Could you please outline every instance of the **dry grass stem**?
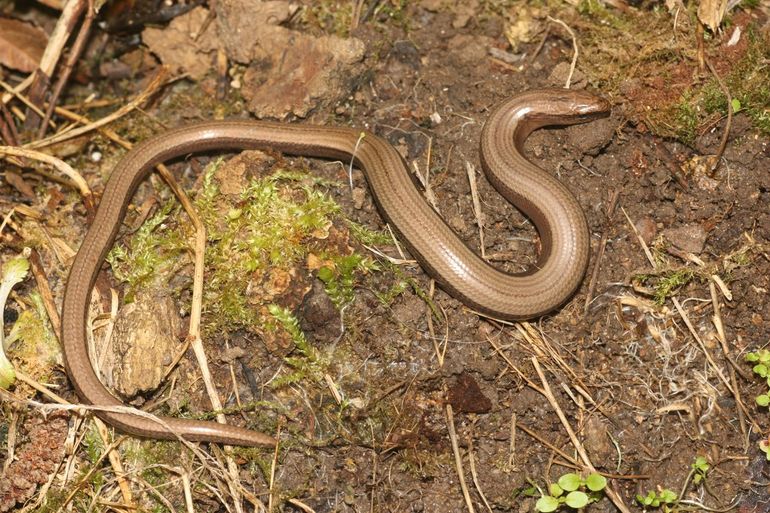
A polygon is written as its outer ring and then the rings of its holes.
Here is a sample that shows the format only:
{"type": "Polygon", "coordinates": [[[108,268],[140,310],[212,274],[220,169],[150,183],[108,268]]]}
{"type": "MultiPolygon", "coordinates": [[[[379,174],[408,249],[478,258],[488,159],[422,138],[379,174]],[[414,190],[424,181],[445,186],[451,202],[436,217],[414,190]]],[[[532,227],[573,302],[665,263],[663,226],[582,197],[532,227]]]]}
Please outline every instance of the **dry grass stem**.
{"type": "MultiPolygon", "coordinates": [[[[469,465],[472,478],[475,487],[489,513],[492,513],[492,509],[481,488],[475,466],[475,459],[473,447],[473,430],[471,427],[471,431],[468,436],[468,449],[469,465]]],[[[473,424],[475,426],[475,419],[473,424]]]]}
{"type": "MultiPolygon", "coordinates": [[[[550,388],[550,386],[540,366],[537,358],[533,357],[531,361],[542,383],[545,396],[559,418],[572,443],[585,466],[592,472],[597,472],[586,452],[566,418],[550,388]]],[[[605,490],[606,494],[619,510],[623,513],[631,513],[619,495],[614,490],[609,483],[605,490]]]]}
{"type": "Polygon", "coordinates": [[[573,50],[573,54],[571,62],[570,67],[569,73],[565,85],[564,89],[570,89],[571,82],[576,66],[579,54],[576,36],[574,32],[566,23],[559,19],[548,16],[548,21],[561,25],[570,35],[572,42],[573,50]]]}
{"type": "Polygon", "coordinates": [[[512,470],[516,469],[515,461],[516,449],[517,416],[514,411],[511,415],[510,431],[509,450],[509,457],[507,462],[507,466],[508,470],[512,470]]]}
{"type": "Polygon", "coordinates": [[[624,208],[621,207],[621,210],[626,218],[629,225],[636,236],[638,241],[640,244],[650,264],[653,269],[657,269],[657,265],[649,248],[634,224],[631,220],[624,208]]]}
{"type": "MultiPolygon", "coordinates": [[[[125,477],[125,472],[117,447],[108,452],[108,459],[117,479],[118,484],[123,500],[123,505],[128,508],[135,508],[133,497],[130,487],[125,477]]],[[[102,420],[98,418],[93,418],[100,437],[105,447],[110,445],[111,436],[107,427],[102,420]]]]}
{"type": "Polygon", "coordinates": [[[65,162],[48,154],[37,151],[24,148],[8,146],[0,146],[0,155],[10,155],[18,157],[27,158],[48,164],[67,176],[76,186],[81,195],[87,200],[91,200],[92,194],[88,185],[84,178],[73,168],[65,162]]]}
{"type": "Polygon", "coordinates": [[[485,248],[483,215],[479,198],[476,179],[476,172],[474,166],[466,159],[465,164],[470,187],[475,219],[478,227],[479,235],[480,252],[482,259],[487,260],[485,248]]]}
{"type": "Polygon", "coordinates": [[[717,82],[720,88],[725,95],[727,100],[727,121],[722,136],[719,148],[714,156],[714,162],[709,172],[712,176],[716,172],[722,159],[728,140],[732,125],[733,113],[733,98],[728,87],[716,71],[709,59],[705,59],[705,63],[717,82]]]}
{"type": "Polygon", "coordinates": [[[163,85],[167,72],[165,67],[161,69],[142,92],[129,102],[114,112],[105,117],[84,126],[51,136],[25,145],[25,148],[33,149],[45,147],[79,136],[94,130],[99,129],[106,125],[130,112],[143,103],[163,85]]]}
{"type": "Polygon", "coordinates": [[[465,479],[464,474],[464,470],[462,462],[462,458],[459,447],[454,422],[453,410],[451,405],[447,403],[446,405],[447,425],[454,456],[455,464],[459,482],[466,505],[467,509],[469,513],[475,513],[475,509],[473,505],[465,479]]]}
{"type": "Polygon", "coordinates": [[[607,209],[605,222],[603,227],[599,245],[597,249],[589,281],[589,284],[583,308],[583,315],[586,316],[594,295],[598,281],[601,264],[605,251],[613,216],[620,196],[620,188],[614,190],[610,197],[607,209]]]}

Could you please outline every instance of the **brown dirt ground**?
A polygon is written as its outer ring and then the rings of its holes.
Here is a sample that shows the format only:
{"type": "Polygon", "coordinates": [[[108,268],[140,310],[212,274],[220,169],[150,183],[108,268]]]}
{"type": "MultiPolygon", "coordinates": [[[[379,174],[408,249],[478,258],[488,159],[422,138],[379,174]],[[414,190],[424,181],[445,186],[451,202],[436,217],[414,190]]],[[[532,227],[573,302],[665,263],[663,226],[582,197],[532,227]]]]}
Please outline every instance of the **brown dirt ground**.
{"type": "MultiPolygon", "coordinates": [[[[652,271],[625,215],[655,239],[664,229],[701,227],[705,246],[696,255],[725,280],[734,298],[729,302],[718,292],[728,354],[717,339],[708,280],[696,279],[675,293],[703,344],[736,389],[762,434],[770,427],[766,410],[757,408],[753,399],[764,388],[741,356],[767,343],[770,332],[770,261],[766,248],[770,241],[770,144],[739,114],[734,122],[722,167],[714,180],[694,175],[674,176],[695,151],[678,142],[656,138],[624,116],[623,98],[617,98],[614,116],[587,126],[537,131],[527,142],[528,154],[543,168],[556,171],[584,206],[592,236],[592,267],[601,237],[607,241],[594,290],[589,291],[589,278],[564,309],[527,325],[506,325],[480,317],[438,289],[434,299],[447,318],[430,322],[427,304],[409,289],[384,306],[373,293],[390,289],[394,276],[389,272],[366,278],[345,317],[348,330],[342,341],[309,320],[303,325],[313,345],[346,356],[328,370],[347,397],[364,398],[365,409],[337,409],[327,388],[310,384],[282,397],[294,408],[285,419],[286,446],[279,455],[275,479],[281,511],[295,511],[286,501],[294,497],[316,511],[466,511],[449,438],[446,404],[451,402],[461,451],[473,451],[479,486],[494,511],[534,511],[534,499],[521,493],[532,481],[541,487],[571,469],[544,440],[575,458],[574,450],[552,406],[525,381],[541,385],[530,359],[537,355],[557,400],[599,471],[621,477],[610,482],[632,511],[640,511],[632,497],[658,487],[680,490],[696,457],[705,456],[712,466],[705,486],[689,486],[684,497],[720,510],[735,502],[742,513],[770,510],[767,464],[757,445],[759,438],[668,298],[660,309],[633,287],[632,276],[652,271]],[[741,264],[728,269],[728,256],[749,248],[741,264]],[[434,340],[448,345],[443,366],[437,362],[434,340]],[[608,202],[615,191],[620,195],[614,213],[607,219],[608,202]],[[516,418],[515,452],[511,455],[511,418],[516,418]],[[621,298],[636,298],[640,303],[621,302],[621,298]]],[[[504,21],[493,14],[455,29],[452,9],[432,12],[417,4],[406,9],[409,30],[395,23],[362,26],[355,34],[368,44],[367,71],[346,102],[333,112],[315,112],[309,121],[364,124],[402,149],[424,169],[430,147],[431,183],[443,216],[472,249],[480,246],[465,164],[479,166],[476,146],[488,108],[516,91],[554,84],[548,78],[555,66],[570,59],[569,40],[550,36],[534,61],[516,72],[487,58],[487,47],[504,44],[504,21]],[[435,111],[442,117],[437,125],[429,120],[435,111]]],[[[505,269],[521,269],[536,257],[535,231],[479,174],[478,184],[485,220],[486,251],[514,257],[505,269]]],[[[250,399],[249,382],[267,382],[281,365],[281,357],[269,353],[262,344],[234,334],[231,341],[253,354],[236,373],[245,400],[250,399]]],[[[361,209],[354,208],[345,188],[330,191],[349,217],[377,229],[382,223],[368,196],[361,209]]],[[[701,152],[714,153],[724,126],[723,120],[697,142],[701,152]]],[[[254,465],[243,464],[242,473],[258,494],[265,494],[265,481],[254,465]]],[[[166,93],[180,110],[196,94],[179,87],[166,93]]],[[[484,508],[464,456],[465,476],[475,508],[484,508]]],[[[428,291],[430,279],[416,266],[400,269],[428,291]]],[[[309,167],[343,181],[343,173],[311,161],[309,167]]],[[[215,361],[217,382],[229,383],[229,367],[215,361]]],[[[617,511],[607,498],[587,508],[591,512],[617,511]]],[[[696,267],[668,253],[667,267],[696,267]]],[[[204,107],[184,113],[185,118],[210,118],[204,107]]],[[[218,507],[198,496],[200,507],[218,507]]],[[[255,456],[244,450],[243,463],[255,456]]],[[[269,460],[269,450],[256,457],[269,460]]],[[[665,245],[653,245],[666,255],[665,245]]]]}

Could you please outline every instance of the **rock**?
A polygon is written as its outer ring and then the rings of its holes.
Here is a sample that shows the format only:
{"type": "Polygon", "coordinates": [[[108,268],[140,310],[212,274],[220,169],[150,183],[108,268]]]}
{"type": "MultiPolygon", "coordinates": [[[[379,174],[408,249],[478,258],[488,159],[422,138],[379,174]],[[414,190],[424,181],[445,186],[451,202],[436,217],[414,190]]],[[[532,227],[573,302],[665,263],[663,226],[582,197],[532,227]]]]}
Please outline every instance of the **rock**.
{"type": "Polygon", "coordinates": [[[165,371],[164,366],[171,364],[181,345],[178,335],[181,323],[175,303],[171,297],[159,294],[157,295],[143,294],[138,296],[135,302],[125,306],[118,313],[108,351],[108,366],[112,367],[112,380],[109,379],[110,373],[105,373],[108,381],[124,398],[132,398],[138,394],[155,390],[160,384],[165,371]]]}
{"type": "Polygon", "coordinates": [[[297,10],[286,1],[242,0],[218,0],[215,5],[218,32],[230,58],[238,62],[247,63],[251,60],[254,46],[259,43],[260,28],[270,26],[275,27],[287,20],[297,10]]]}
{"type": "Polygon", "coordinates": [[[261,26],[256,31],[258,40],[253,49],[252,60],[243,78],[243,94],[248,102],[248,109],[259,117],[285,118],[289,114],[304,118],[312,109],[322,105],[335,103],[349,94],[349,85],[361,72],[365,48],[362,42],[356,39],[342,39],[335,36],[315,37],[274,26],[261,26]]]}
{"type": "Polygon", "coordinates": [[[566,128],[565,132],[569,140],[569,144],[578,149],[582,154],[597,155],[606,146],[610,143],[615,134],[618,123],[613,117],[596,119],[588,124],[574,125],[566,128]]]}
{"type": "Polygon", "coordinates": [[[363,70],[364,43],[354,38],[344,39],[334,36],[316,37],[277,26],[291,15],[292,9],[288,3],[280,1],[227,0],[217,3],[216,24],[205,24],[209,11],[200,6],[174,19],[166,28],[148,28],[142,33],[143,41],[160,60],[178,73],[186,72],[195,80],[199,80],[213,68],[212,62],[218,49],[223,44],[228,59],[249,66],[240,81],[240,88],[248,103],[248,109],[259,117],[283,118],[289,115],[304,117],[314,108],[324,105],[331,105],[348,96],[351,84],[363,70]]]}
{"type": "Polygon", "coordinates": [[[315,280],[311,290],[305,297],[301,306],[299,316],[303,332],[315,342],[333,341],[340,335],[342,328],[340,314],[335,305],[327,294],[323,284],[320,280],[315,280]]]}
{"type": "Polygon", "coordinates": [[[657,233],[657,228],[656,224],[654,220],[648,216],[646,216],[641,218],[636,221],[635,226],[641,237],[644,242],[649,245],[654,239],[657,233]]]}
{"type": "MultiPolygon", "coordinates": [[[[564,61],[555,65],[550,74],[547,80],[548,84],[557,87],[564,87],[569,76],[571,65],[569,62],[564,61]]],[[[574,89],[581,89],[587,85],[585,74],[575,68],[571,78],[570,87],[574,89]]]]}
{"type": "Polygon", "coordinates": [[[218,45],[218,36],[215,26],[210,25],[199,35],[197,31],[204,27],[208,14],[208,10],[202,7],[197,7],[187,13],[173,19],[167,27],[163,28],[147,27],[142,34],[142,40],[155,55],[175,73],[187,72],[193,80],[201,80],[212,68],[212,61],[218,45]]]}
{"type": "Polygon", "coordinates": [[[614,450],[607,433],[606,427],[598,417],[590,417],[586,423],[584,431],[585,438],[584,445],[588,452],[591,458],[596,464],[605,468],[609,468],[613,457],[614,450]]]}
{"type": "Polygon", "coordinates": [[[676,228],[670,228],[663,231],[663,235],[672,245],[681,250],[687,252],[697,255],[703,251],[706,239],[708,235],[704,229],[700,224],[691,224],[676,228]]]}

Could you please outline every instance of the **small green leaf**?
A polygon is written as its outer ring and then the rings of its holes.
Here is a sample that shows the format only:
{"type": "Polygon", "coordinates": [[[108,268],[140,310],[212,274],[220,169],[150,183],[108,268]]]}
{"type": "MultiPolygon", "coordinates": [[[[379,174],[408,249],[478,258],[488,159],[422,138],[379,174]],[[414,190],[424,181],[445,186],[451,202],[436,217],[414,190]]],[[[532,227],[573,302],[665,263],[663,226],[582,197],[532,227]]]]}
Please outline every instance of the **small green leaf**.
{"type": "Polygon", "coordinates": [[[677,499],[676,493],[669,489],[663,489],[659,494],[660,499],[667,504],[673,504],[677,499]]]}
{"type": "Polygon", "coordinates": [[[747,353],[744,358],[746,362],[751,362],[749,363],[758,362],[759,360],[759,356],[755,353],[747,353]]]}
{"type": "Polygon", "coordinates": [[[764,364],[761,363],[756,365],[753,368],[753,372],[763,378],[768,377],[768,367],[764,364]]]}
{"type": "Polygon", "coordinates": [[[763,406],[764,407],[770,405],[770,398],[767,394],[763,394],[756,397],[756,402],[759,406],[763,406]]]}
{"type": "Polygon", "coordinates": [[[731,102],[733,113],[737,113],[741,110],[742,106],[740,100],[736,99],[738,98],[733,98],[731,102]]]}
{"type": "Polygon", "coordinates": [[[539,512],[544,513],[549,513],[555,511],[559,507],[560,503],[556,498],[549,496],[544,496],[537,500],[535,505],[535,509],[539,512]]]}
{"type": "Polygon", "coordinates": [[[573,491],[568,494],[565,499],[565,504],[574,509],[578,509],[583,508],[589,503],[589,498],[587,494],[583,492],[577,491],[573,491]]]}
{"type": "Polygon", "coordinates": [[[583,482],[580,476],[574,473],[569,473],[560,477],[558,481],[559,486],[563,489],[569,492],[575,491],[581,486],[583,482]]]}
{"type": "Polygon", "coordinates": [[[764,349],[759,351],[758,355],[759,361],[763,363],[767,363],[770,362],[770,351],[764,349]]]}
{"type": "Polygon", "coordinates": [[[597,492],[602,490],[607,486],[607,481],[605,477],[597,473],[593,473],[588,475],[585,481],[586,485],[589,490],[597,492]]]}
{"type": "Polygon", "coordinates": [[[558,484],[554,483],[551,483],[549,487],[549,492],[552,497],[560,497],[564,492],[564,491],[558,484]]]}

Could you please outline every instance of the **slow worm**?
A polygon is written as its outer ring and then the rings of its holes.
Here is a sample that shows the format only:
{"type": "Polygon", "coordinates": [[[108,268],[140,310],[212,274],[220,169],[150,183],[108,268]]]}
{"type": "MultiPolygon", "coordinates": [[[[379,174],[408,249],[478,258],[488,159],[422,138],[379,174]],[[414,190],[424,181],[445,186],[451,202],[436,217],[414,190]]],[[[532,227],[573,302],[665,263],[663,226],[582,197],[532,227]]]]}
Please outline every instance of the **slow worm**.
{"type": "MultiPolygon", "coordinates": [[[[581,283],[589,255],[589,235],[585,217],[576,199],[559,181],[527,160],[522,154],[523,142],[533,130],[550,125],[568,125],[586,122],[609,113],[609,103],[588,93],[561,89],[527,91],[499,104],[492,112],[483,129],[481,139],[481,161],[489,181],[509,201],[531,219],[539,233],[542,251],[534,271],[512,275],[496,270],[465,245],[426,202],[414,184],[400,154],[382,138],[356,129],[284,124],[256,121],[222,121],[206,122],[172,130],[135,146],[116,166],[106,186],[100,204],[72,265],[65,293],[62,318],[62,333],[65,365],[74,388],[85,403],[107,407],[123,405],[102,385],[91,364],[86,341],[86,325],[92,289],[105,257],[114,242],[132,196],[154,166],[174,157],[215,150],[274,149],[288,154],[331,159],[352,159],[364,172],[383,218],[390,223],[424,269],[448,292],[473,309],[496,318],[523,319],[541,316],[563,304],[581,283]]],[[[191,441],[205,441],[247,446],[274,445],[276,440],[268,435],[231,425],[174,418],[162,418],[171,430],[191,441]]],[[[118,429],[137,436],[175,440],[175,435],[155,421],[130,414],[104,411],[95,414],[118,429]]]]}

